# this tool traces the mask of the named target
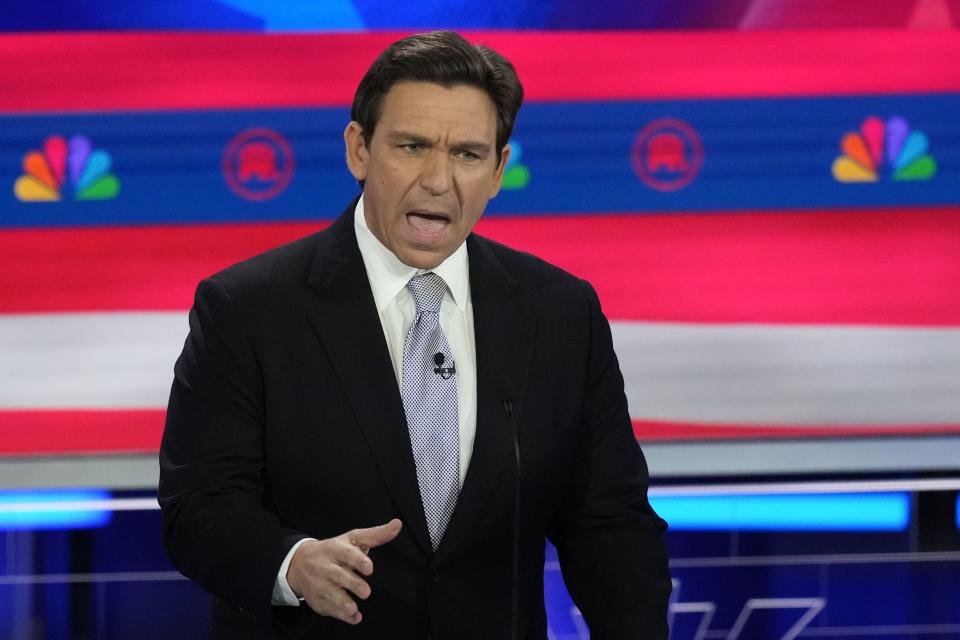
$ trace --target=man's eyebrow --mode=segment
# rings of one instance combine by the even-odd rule
[[[388,132],[387,137],[392,142],[416,143],[428,146],[434,144],[431,140],[420,134],[401,130]],[[468,151],[481,155],[486,155],[491,152],[492,146],[488,143],[480,141],[470,140],[452,143],[451,147],[457,150]]]
[[[425,136],[418,134],[400,130],[402,131],[391,131],[387,136],[390,140],[395,141],[413,142],[425,144],[429,144],[429,140]]]
[[[458,150],[468,151],[476,154],[482,156],[488,155],[492,149],[492,145],[483,142],[475,141],[466,141],[459,143],[455,143],[452,147]]]

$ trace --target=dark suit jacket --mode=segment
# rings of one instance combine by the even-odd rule
[[[597,297],[589,284],[539,260],[473,234],[467,239],[477,358],[477,424],[473,454],[455,511],[437,552],[431,551],[400,394],[354,233],[352,204],[330,228],[229,268],[200,284],[190,316],[190,334],[176,366],[161,454],[160,499],[167,550],[176,567],[214,595],[214,636],[228,638],[369,638],[453,640],[510,638],[516,468],[513,432],[516,428],[520,450],[519,599],[520,638],[545,639],[543,572],[545,535],[557,546],[565,581],[596,640],[666,638],[666,602],[670,587],[662,536],[665,526],[647,504],[647,467],[632,435],[621,376]],[[291,546],[303,536],[324,538],[386,522],[395,516],[405,524],[397,540],[373,550],[372,597],[358,602],[365,619],[355,628],[307,609],[269,606],[278,567]]]

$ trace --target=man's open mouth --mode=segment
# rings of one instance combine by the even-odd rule
[[[426,233],[435,233],[440,231],[450,223],[450,217],[446,214],[421,211],[413,211],[406,214],[408,222],[417,232]]]

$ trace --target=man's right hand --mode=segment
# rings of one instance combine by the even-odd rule
[[[291,589],[316,613],[336,618],[350,624],[358,624],[363,618],[352,596],[365,600],[371,593],[370,585],[361,577],[373,574],[373,562],[367,555],[369,550],[392,541],[400,532],[403,523],[397,518],[387,523],[376,527],[352,530],[331,539],[307,541],[297,549],[290,562],[286,578]]]

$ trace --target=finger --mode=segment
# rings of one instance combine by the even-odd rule
[[[359,611],[359,607],[346,591],[335,584],[331,582],[327,587],[318,592],[320,602],[328,615],[342,619],[354,617]]]
[[[356,545],[350,543],[348,539],[341,539],[340,544],[337,545],[334,551],[334,559],[337,565],[351,569],[365,576],[371,575],[373,571],[373,564],[370,558]]]
[[[370,528],[360,529],[355,529],[348,534],[348,538],[355,546],[362,547],[372,548],[380,546],[389,542],[396,538],[402,527],[402,522],[395,518],[385,524]]]
[[[345,621],[350,621],[359,615],[359,607],[346,593],[341,590],[343,594],[342,599],[339,604],[338,617]]]
[[[362,615],[354,602],[347,597],[345,595],[341,598],[331,593],[331,597],[319,597],[315,599],[308,598],[307,603],[315,612],[321,615],[334,618],[350,624],[357,624],[362,620]]]
[[[332,569],[329,578],[336,585],[345,590],[350,592],[361,599],[367,599],[371,593],[371,588],[369,584],[352,571],[339,567]]]

